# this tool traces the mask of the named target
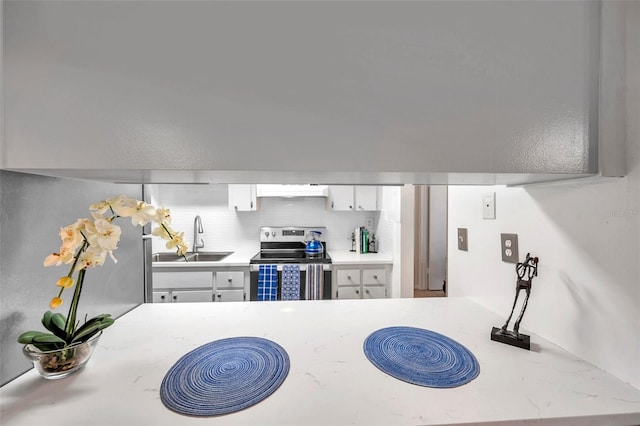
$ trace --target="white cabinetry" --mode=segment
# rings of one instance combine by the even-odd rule
[[[329,209],[337,211],[372,211],[378,209],[377,204],[377,186],[351,185],[329,185],[328,206]]]
[[[209,271],[195,271],[191,272],[171,271],[165,272],[153,272],[153,303],[192,302],[211,302],[213,299],[213,284],[212,273]]]
[[[255,211],[259,209],[256,188],[256,184],[228,184],[228,201],[229,209],[239,211]]]
[[[335,295],[337,299],[369,299],[386,298],[388,293],[388,267],[384,265],[350,265],[343,267],[335,267],[334,273],[335,291]]]
[[[218,302],[237,301],[244,301],[246,298],[245,285],[247,284],[248,276],[248,269],[246,270],[232,270],[214,271],[214,301]]]
[[[181,266],[176,266],[177,270],[167,271],[153,271],[153,303],[202,302],[242,301],[246,299],[246,292],[248,287],[249,273],[248,267],[244,268],[222,266],[218,267],[205,267],[199,270],[191,270],[187,267]]]

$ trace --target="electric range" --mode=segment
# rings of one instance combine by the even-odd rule
[[[258,300],[258,280],[260,265],[275,265],[278,272],[278,280],[282,279],[282,272],[285,265],[297,265],[300,270],[300,299],[314,299],[318,298],[331,299],[331,257],[327,254],[326,235],[326,227],[295,226],[275,227],[262,226],[260,230],[260,251],[250,259],[250,300]],[[306,244],[304,240],[310,231],[319,231],[321,234],[319,239],[324,248],[323,254],[311,256],[305,253]],[[321,290],[311,295],[309,280],[312,278],[312,273],[315,277],[315,282],[310,285],[315,286],[320,281]],[[318,269],[321,269],[321,277],[317,277]],[[278,292],[278,301],[282,295]],[[312,270],[310,274],[306,274],[308,270]]]

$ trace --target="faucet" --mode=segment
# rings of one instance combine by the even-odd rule
[[[194,220],[193,246],[193,252],[196,254],[199,248],[203,248],[205,246],[204,242],[201,238],[199,243],[197,243],[197,238],[198,234],[204,233],[201,218],[198,214]]]

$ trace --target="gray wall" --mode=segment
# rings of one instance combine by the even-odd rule
[[[29,329],[42,330],[40,320],[51,298],[56,295],[55,281],[68,272],[66,266],[44,268],[42,263],[47,254],[58,250],[60,243],[58,232],[60,227],[73,223],[77,218],[90,217],[88,205],[114,195],[123,194],[140,199],[141,195],[141,185],[118,185],[45,177],[4,171],[0,172],[0,386],[29,369],[31,365],[21,353],[21,346],[16,341],[19,334]],[[141,229],[123,220],[118,224],[124,229],[119,247],[114,253],[119,262],[115,265],[108,259],[103,267],[90,270],[87,274],[78,315],[86,313],[90,316],[103,313],[119,316],[143,302],[144,289]],[[61,312],[66,315],[70,300],[68,292]]]

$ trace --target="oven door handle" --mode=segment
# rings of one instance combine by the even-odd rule
[[[283,266],[288,265],[298,265],[300,268],[300,272],[306,272],[307,268],[307,263],[285,263],[287,264],[277,263],[276,266],[278,271],[283,271]],[[250,272],[258,272],[260,264],[255,264],[251,263],[249,267]],[[332,271],[332,263],[323,263],[323,271]]]

